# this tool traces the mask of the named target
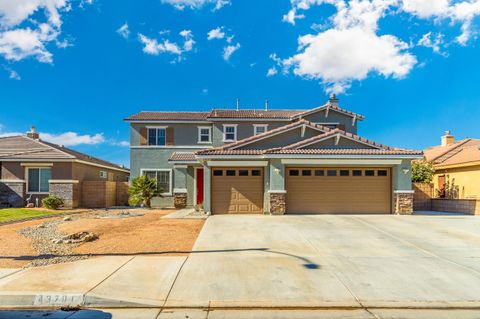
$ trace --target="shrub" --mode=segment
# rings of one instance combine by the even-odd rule
[[[434,172],[435,172],[434,168],[432,164],[424,160],[419,160],[421,161],[416,161],[412,162],[412,181],[414,182],[431,183],[433,179]]]
[[[145,175],[136,177],[132,181],[132,185],[130,186],[128,191],[130,195],[129,200],[129,205],[135,206],[141,204],[145,205],[147,207],[151,207],[151,199],[156,196],[159,196],[162,190],[157,188],[157,183],[156,179],[152,179]]]
[[[49,195],[49,196],[43,199],[42,200],[42,206],[49,209],[53,209],[55,210],[64,205],[64,201],[60,198],[56,196],[52,195]]]

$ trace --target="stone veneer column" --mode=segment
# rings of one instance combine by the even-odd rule
[[[4,203],[13,207],[25,207],[25,180],[0,180],[0,205]]]
[[[271,191],[269,192],[270,202],[270,213],[273,215],[281,215],[285,214],[286,210],[286,191],[277,191],[273,192]]]
[[[411,215],[413,212],[413,204],[414,192],[413,190],[411,191],[394,191],[394,210],[395,214],[404,215]]]
[[[173,191],[174,199],[174,207],[177,209],[184,209],[187,205],[187,171],[188,165],[174,165],[174,187]]]
[[[71,209],[79,207],[79,182],[76,180],[49,180],[49,194],[61,198],[64,202],[63,208]]]

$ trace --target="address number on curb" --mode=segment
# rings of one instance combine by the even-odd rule
[[[35,296],[34,305],[37,306],[75,306],[83,304],[83,294],[41,294]]]

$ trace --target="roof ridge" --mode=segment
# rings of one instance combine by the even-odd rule
[[[472,140],[471,138],[467,138],[463,140],[457,142],[456,145],[450,145],[454,147],[449,147],[448,149],[441,153],[436,156],[432,157],[429,161],[434,162],[441,157],[442,157],[452,151]],[[452,156],[455,155],[454,153]],[[441,162],[443,162],[442,160]]]
[[[95,160],[104,163],[103,165],[112,167],[117,168],[125,169],[123,166],[116,164],[88,154],[80,152],[70,148],[53,143],[42,140],[37,140],[40,142],[52,148],[62,152],[76,159],[83,160],[80,158],[78,158],[78,155],[86,157],[88,159]],[[93,164],[98,164],[100,163],[96,163],[90,162]],[[70,154],[73,153],[75,154]]]
[[[327,102],[326,104],[316,107],[312,109],[306,110],[303,112],[299,114],[292,116],[292,118],[304,116],[314,112],[319,111],[324,108],[327,108],[335,110],[353,117],[354,116],[358,118],[356,119],[363,120],[365,117],[363,115],[353,112],[335,105],[333,105]]]

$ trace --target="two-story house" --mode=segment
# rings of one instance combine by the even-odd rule
[[[238,213],[270,213],[274,214],[317,213],[412,213],[413,192],[411,186],[411,160],[421,158],[422,152],[390,147],[368,140],[357,135],[358,122],[365,120],[363,116],[339,107],[337,98],[333,95],[325,105],[308,110],[240,110],[214,109],[209,112],[141,112],[125,119],[131,124],[131,178],[143,174],[156,178],[163,195],[152,202],[154,206],[190,207],[202,204],[206,212],[215,214]]]

